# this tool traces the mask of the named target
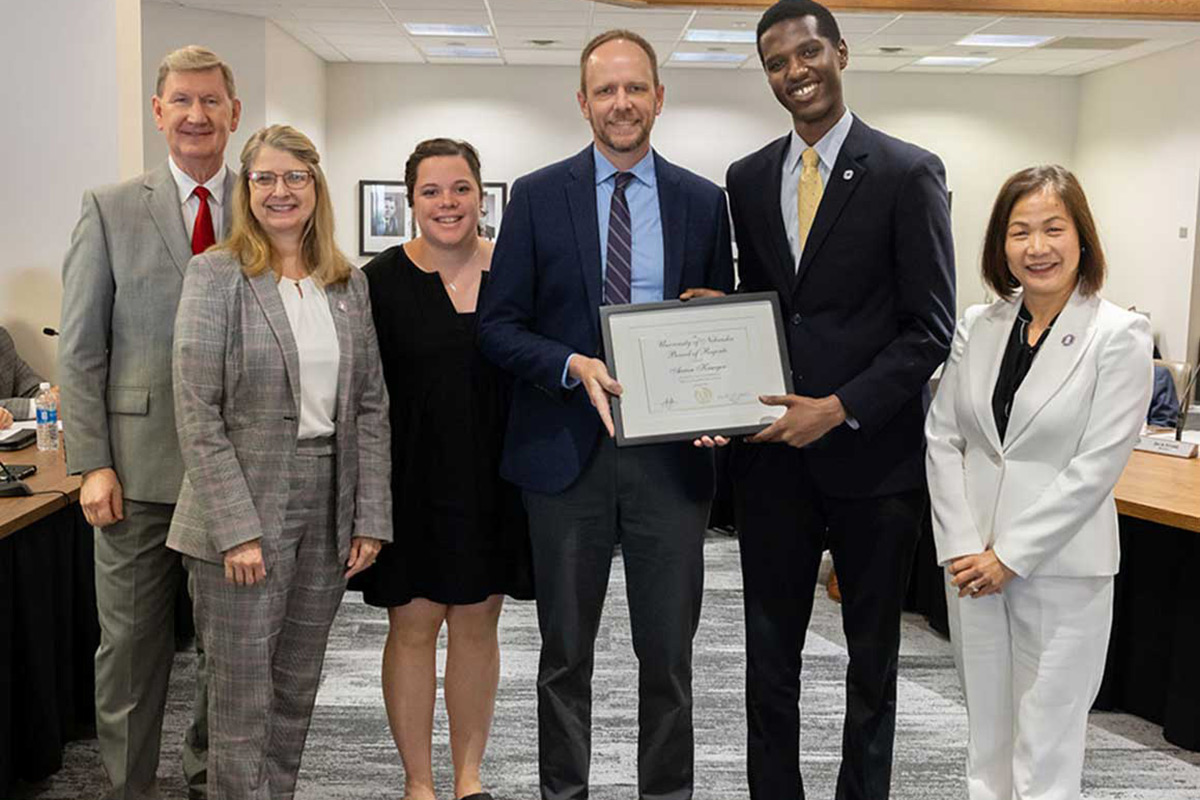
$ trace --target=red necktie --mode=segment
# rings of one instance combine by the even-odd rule
[[[193,193],[200,201],[199,208],[195,219],[191,243],[193,255],[202,253],[216,242],[212,217],[208,199],[212,193],[205,187],[201,185],[195,188]]]

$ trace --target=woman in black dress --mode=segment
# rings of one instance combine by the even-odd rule
[[[484,291],[493,246],[478,234],[482,210],[482,188],[478,155],[468,143],[436,138],[420,143],[406,163],[407,197],[421,234],[406,244],[383,252],[365,267],[391,407],[395,541],[351,587],[362,590],[366,603],[388,609],[390,627],[383,658],[382,685],[390,726],[406,771],[405,800],[434,800],[431,743],[436,684],[436,644],[443,621],[448,628],[445,692],[455,776],[454,798],[491,799],[482,789],[479,771],[492,717],[499,674],[497,625],[504,595],[526,600],[533,597],[527,526],[518,490],[499,478],[499,461],[507,414],[508,388],[505,379],[475,348],[475,309],[479,291]]]

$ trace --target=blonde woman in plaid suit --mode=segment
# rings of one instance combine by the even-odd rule
[[[175,328],[174,379],[177,426],[186,473],[167,544],[182,553],[194,591],[197,625],[209,649],[209,797],[213,800],[278,800],[292,797],[320,676],[327,637],[348,577],[372,565],[382,543],[392,538],[389,484],[390,460],[387,403],[365,279],[336,249],[327,185],[312,141],[291,127],[274,125],[255,133],[245,146],[235,194],[232,235],[225,243],[193,259],[186,274]]]

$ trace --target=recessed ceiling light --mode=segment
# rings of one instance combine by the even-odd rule
[[[693,42],[724,43],[753,44],[756,40],[754,31],[743,30],[690,29],[685,34],[684,41]]]
[[[1035,47],[1051,40],[1053,36],[1016,35],[981,34],[974,34],[959,40],[956,44],[960,46],[1010,47],[1022,48]]]
[[[914,62],[913,66],[938,67],[972,67],[981,66],[995,61],[998,59],[983,57],[930,56],[926,56]]]
[[[425,48],[424,52],[429,56],[440,58],[478,58],[482,59],[499,58],[499,52],[497,48],[491,47],[458,47],[440,46]]]
[[[427,23],[405,23],[404,26],[409,33],[416,36],[439,36],[488,37],[492,35],[489,27],[485,25],[470,25]]]
[[[746,60],[747,56],[735,53],[721,52],[675,52],[668,61],[686,63],[740,63]]]

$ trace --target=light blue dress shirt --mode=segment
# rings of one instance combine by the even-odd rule
[[[798,270],[802,252],[799,241],[798,186],[802,169],[801,161],[802,153],[810,146],[792,129],[789,150],[783,162],[780,200],[781,212],[793,260],[793,268]],[[823,187],[828,187],[833,168],[853,122],[852,114],[848,109],[839,120],[813,147],[819,157],[818,170]]]
[[[802,167],[802,154],[809,146],[793,128],[788,152],[783,162],[780,201],[781,212],[793,261],[794,270],[798,270],[802,254],[799,238],[798,188]],[[836,124],[812,147],[818,155],[818,170],[824,187],[828,187],[834,165],[853,124],[853,117],[848,108]],[[858,431],[860,425],[847,408],[846,426]]]
[[[653,150],[650,150],[630,171],[635,178],[627,184],[625,192],[629,208],[632,234],[631,283],[631,303],[662,302],[664,290],[665,250]],[[602,271],[600,285],[604,287],[607,265],[608,232],[617,168],[593,145],[596,188],[597,213]],[[562,386],[572,388],[579,383],[567,375],[568,359],[563,369]]]
[[[664,244],[653,152],[651,149],[630,171],[635,177],[626,187],[626,197],[630,212],[632,236],[631,283],[631,303],[659,302],[663,300],[664,264]],[[595,169],[597,212],[602,267],[601,286],[606,282],[608,232],[617,168],[593,146]]]

